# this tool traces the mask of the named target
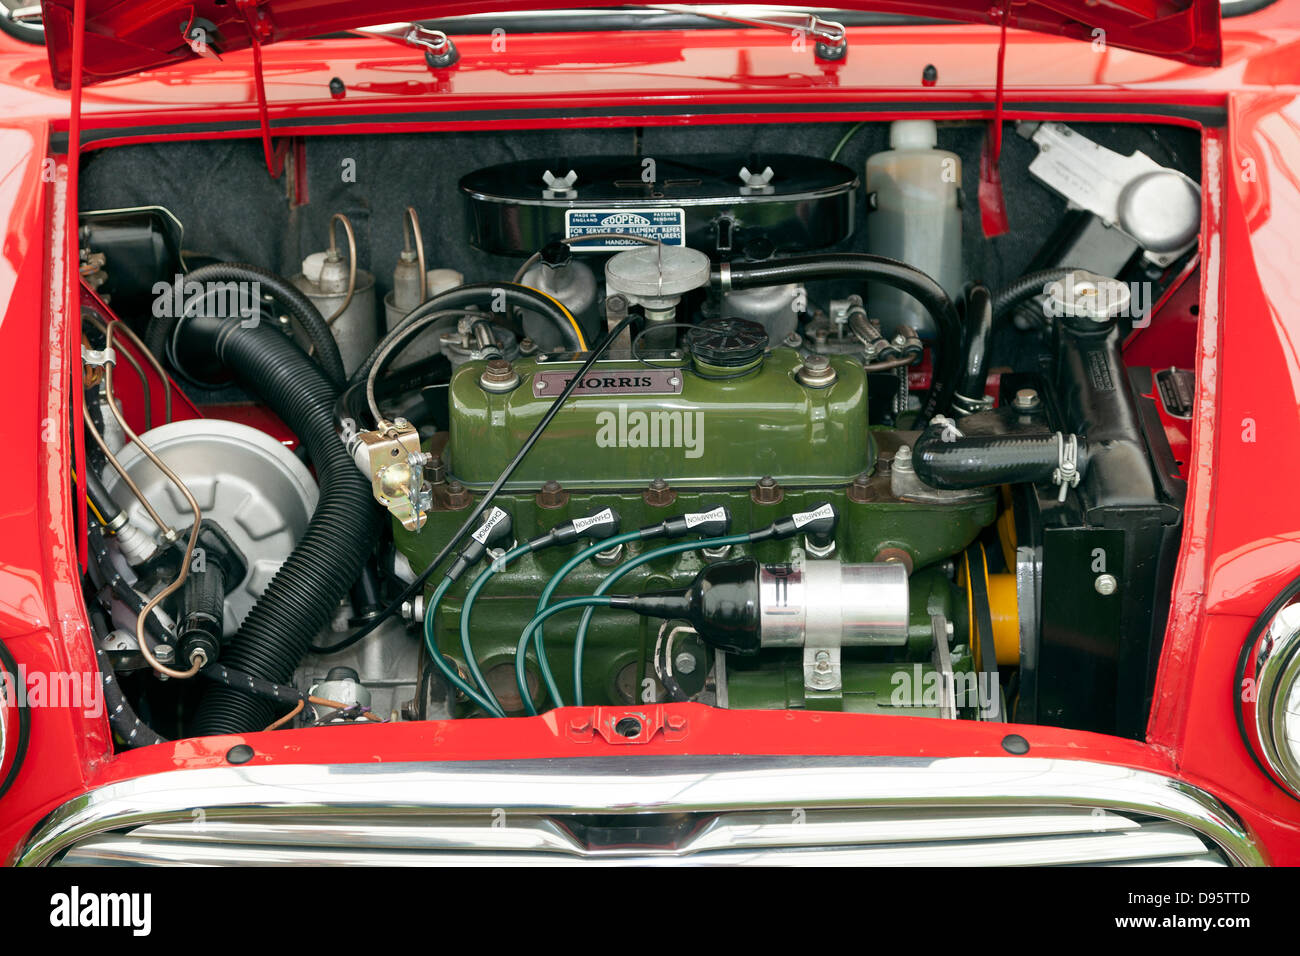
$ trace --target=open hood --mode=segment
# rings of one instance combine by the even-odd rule
[[[612,6],[609,0],[572,0],[551,4],[534,0],[440,0],[418,3],[407,0],[373,0],[369,3],[341,0],[86,0],[85,84],[92,84],[202,56],[222,55],[248,47],[255,36],[261,44],[326,34],[367,25],[478,13]],[[1218,65],[1221,57],[1219,0],[1011,0],[1009,26],[1061,35],[1200,65]],[[932,17],[984,24],[997,23],[998,3],[986,0],[840,0],[832,8]],[[64,88],[70,82],[73,0],[42,0],[46,38],[56,83]],[[201,36],[202,42],[187,42],[186,36]]]

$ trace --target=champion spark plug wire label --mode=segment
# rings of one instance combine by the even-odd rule
[[[826,504],[814,510],[809,512],[796,513],[791,517],[796,528],[801,529],[806,525],[814,521],[824,518],[833,518],[835,514],[831,504]]]
[[[688,529],[692,529],[701,524],[714,521],[723,521],[726,517],[726,513],[724,507],[719,507],[707,512],[697,513],[688,513],[684,515],[685,522]]]
[[[592,527],[613,522],[614,518],[611,509],[606,508],[595,515],[582,518],[577,518],[573,520],[573,525],[576,531],[580,533]]]
[[[482,525],[471,534],[472,538],[481,544],[485,544],[493,531],[507,516],[504,510],[494,507]]]

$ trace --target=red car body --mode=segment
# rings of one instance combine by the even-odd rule
[[[617,708],[565,708],[534,718],[411,723],[189,739],[114,755],[107,721],[72,709],[34,708],[26,762],[0,807],[0,860],[10,859],[43,816],[93,788],[139,776],[223,765],[233,744],[251,745],[254,765],[742,754],[955,757],[1004,756],[1003,737],[1020,733],[1036,758],[1091,761],[1166,775],[1212,794],[1238,814],[1270,863],[1300,864],[1300,804],[1257,767],[1234,722],[1235,663],[1248,630],[1279,590],[1300,573],[1300,499],[1293,493],[1300,460],[1300,92],[1300,1],[1282,0],[1257,12],[1222,21],[1222,65],[1200,65],[1016,29],[1006,37],[1004,118],[1153,121],[1203,127],[1203,217],[1197,296],[1175,296],[1127,348],[1145,364],[1194,367],[1200,394],[1190,439],[1188,508],[1153,706],[1144,742],[1038,726],[799,712],[734,712],[687,704],[657,705],[650,724],[679,728],[633,743],[597,732]],[[69,92],[57,88],[45,49],[0,36],[0,215],[6,232],[0,266],[0,387],[5,457],[0,473],[0,637],[28,670],[84,672],[96,669],[81,590],[70,463],[80,460],[65,426],[80,370],[76,323],[69,320],[67,217],[76,204],[67,151],[70,140],[85,150],[174,138],[260,136],[253,58],[260,55],[268,117],[274,138],[350,132],[844,120],[908,117],[980,119],[994,116],[999,28],[928,24],[849,29],[849,55],[837,64],[791,59],[786,35],[755,29],[514,35],[506,53],[494,52],[490,35],[457,37],[462,60],[436,76],[408,48],[361,37],[287,40],[209,60],[182,61],[88,87],[81,94],[78,131]],[[87,35],[86,62],[113,63],[93,31]],[[331,76],[345,81],[344,98],[329,95]],[[939,68],[934,86],[920,80],[927,63]],[[1213,51],[1190,48],[1184,58],[1213,60]]]

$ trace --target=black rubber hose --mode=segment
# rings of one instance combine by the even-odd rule
[[[977,284],[970,288],[966,296],[965,318],[967,327],[965,357],[961,376],[956,391],[958,395],[970,400],[978,400],[984,395],[989,357],[989,349],[994,323],[994,311],[990,291],[982,285]]]
[[[926,484],[939,489],[958,490],[1005,484],[1034,483],[1050,480],[1060,460],[1057,433],[1045,434],[1041,432],[1022,436],[1010,435],[944,437],[944,425],[929,426],[914,445],[912,461],[915,472]],[[1078,470],[1082,473],[1086,469],[1087,445],[1080,439],[1078,451]]]
[[[565,348],[577,352],[586,350],[570,314],[552,298],[527,286],[506,282],[486,282],[459,286],[436,295],[411,311],[383,338],[349,379],[349,383],[364,382],[373,364],[391,343],[410,328],[436,312],[463,309],[473,306],[486,307],[482,317],[489,320],[498,315],[508,315],[515,307],[539,314],[553,325],[562,337]],[[509,308],[503,313],[494,311],[500,304]]]
[[[142,747],[166,742],[166,738],[162,737],[141,721],[130,704],[120,686],[106,652],[97,645],[95,650],[97,662],[101,673],[105,704],[111,728],[126,748]]]
[[[778,260],[770,264],[730,266],[730,286],[737,289],[824,279],[859,279],[876,281],[896,288],[914,297],[935,320],[938,333],[939,356],[932,386],[922,406],[920,421],[927,421],[936,414],[944,414],[950,407],[962,363],[963,339],[960,320],[954,304],[939,283],[922,271],[897,260],[865,254],[843,253]],[[722,283],[722,271],[715,268],[711,279],[716,286]]]
[[[271,408],[301,440],[316,470],[320,491],[318,503],[304,534],[246,617],[222,655],[221,663],[260,679],[286,684],[318,632],[328,623],[369,557],[381,525],[369,484],[336,436],[332,412],[337,390],[299,348],[277,330],[264,324],[246,328],[237,321],[198,316],[186,319],[176,340],[186,356],[216,357]],[[203,697],[196,720],[196,735],[251,732],[262,729],[274,719],[268,701],[229,687],[213,685]]]
[[[335,387],[341,388],[346,379],[342,358],[332,331],[310,299],[290,281],[268,270],[247,263],[214,263],[194,270],[186,275],[185,282],[207,283],[240,282],[256,283],[261,292],[270,295],[308,337],[312,344],[315,361]],[[175,324],[174,317],[163,316],[152,318],[146,330],[146,344],[156,356],[166,355],[170,336]]]
[[[992,308],[994,322],[1000,322],[1005,318],[1019,305],[1036,296],[1045,294],[1044,287],[1051,283],[1060,281],[1069,275],[1083,270],[1071,267],[1056,267],[1025,274],[999,291],[993,299]]]
[[[99,513],[105,524],[111,526],[122,513],[116,502],[107,491],[94,467],[87,466],[84,476],[87,498]]]

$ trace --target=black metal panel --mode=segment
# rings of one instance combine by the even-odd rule
[[[471,244],[485,252],[510,256],[528,255],[565,236],[565,211],[620,209],[632,212],[679,208],[685,211],[686,245],[727,259],[736,254],[763,258],[775,252],[792,253],[829,247],[853,234],[857,175],[845,165],[814,157],[779,154],[757,155],[723,154],[688,159],[664,157],[634,157],[561,157],[523,160],[484,168],[465,176],[459,185],[467,197]],[[576,174],[572,197],[546,198],[544,173],[562,177],[572,170]],[[770,191],[745,189],[739,175],[743,166],[756,174],[771,167]]]

